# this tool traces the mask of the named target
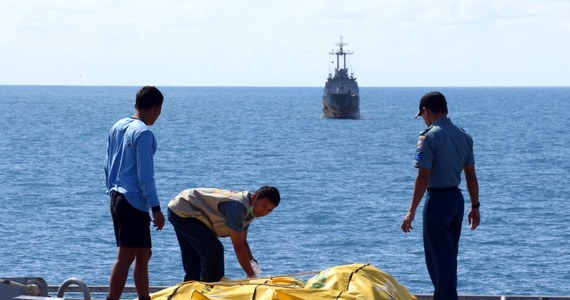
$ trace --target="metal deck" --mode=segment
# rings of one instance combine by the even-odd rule
[[[570,300],[570,296],[528,296],[506,295],[493,296],[491,295],[460,295],[459,300]],[[108,289],[108,286],[89,286],[92,295],[92,299],[104,299]],[[137,298],[135,286],[126,286],[122,297],[127,298]],[[433,300],[433,295],[414,295],[420,300]],[[159,291],[169,287],[165,286],[155,286],[150,288],[151,292],[152,293]],[[79,287],[74,286],[70,286],[67,291],[78,293],[81,291]],[[51,293],[57,292],[58,286],[49,286],[48,289]]]

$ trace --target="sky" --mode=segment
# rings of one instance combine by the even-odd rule
[[[570,0],[279,0],[74,0],[0,0],[0,85],[97,85],[138,86],[145,85],[168,86],[264,86],[322,87],[329,73],[334,71],[331,52],[342,35],[346,50],[353,52],[348,58],[348,63],[360,86],[376,87],[473,86],[570,86]]]

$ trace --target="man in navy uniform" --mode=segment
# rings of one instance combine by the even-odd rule
[[[461,172],[464,172],[467,188],[471,201],[471,208],[468,214],[469,225],[472,230],[476,229],[480,223],[478,182],[475,171],[473,148],[473,140],[464,130],[455,126],[447,116],[448,111],[445,96],[438,92],[429,92],[422,97],[419,104],[419,111],[415,117],[421,116],[428,128],[420,133],[416,148],[415,165],[418,171],[415,181],[410,207],[401,224],[401,229],[405,232],[411,232],[416,210],[427,188],[426,202],[423,209],[423,237],[426,265],[434,287],[434,300],[449,300],[458,299],[457,290],[457,263],[458,247],[461,231],[461,226],[464,213],[464,199],[459,186],[461,178]]]

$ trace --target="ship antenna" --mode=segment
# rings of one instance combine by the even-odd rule
[[[344,51],[343,46],[348,45],[348,43],[343,42],[343,36],[339,36],[340,38],[340,42],[335,45],[339,46],[339,51],[338,51],[335,53],[337,57],[337,69],[339,69],[339,61],[340,55],[344,56],[343,57],[343,69],[347,69],[346,64],[346,55],[350,55],[354,53],[350,51]]]
[[[344,43],[343,40],[343,36],[339,36],[340,38],[340,42],[336,44],[336,45],[340,47],[340,52],[343,52],[343,46],[348,45],[348,43]]]

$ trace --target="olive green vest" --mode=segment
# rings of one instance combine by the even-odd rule
[[[181,192],[168,203],[168,208],[179,217],[186,218],[195,218],[201,221],[211,228],[215,232],[218,237],[226,237],[230,235],[230,230],[225,224],[225,216],[218,210],[218,204],[229,201],[236,201],[242,203],[247,210],[250,206],[250,193],[246,191],[240,192],[241,191],[224,190],[212,188],[199,188],[197,189],[188,189]],[[246,228],[248,224],[252,222],[254,218],[248,220],[244,220],[242,224],[242,228]]]

